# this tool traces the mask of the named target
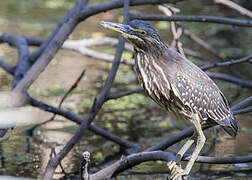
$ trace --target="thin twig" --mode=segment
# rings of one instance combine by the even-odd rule
[[[188,30],[184,28],[180,25],[183,29],[184,34],[188,37],[193,41],[195,42],[206,50],[219,59],[223,59],[221,57],[217,51],[217,50],[212,47],[202,39],[197,36],[196,35],[192,33]]]
[[[252,55],[249,56],[245,57],[244,57],[240,59],[238,59],[222,62],[217,62],[209,65],[201,66],[200,68],[203,70],[207,70],[217,67],[231,66],[236,64],[247,63],[252,63]]]
[[[249,17],[252,18],[252,12],[249,10],[239,5],[232,1],[228,0],[214,0],[215,3],[217,3],[225,5],[237,11],[241,14]]]
[[[184,48],[184,51],[187,56],[195,57],[196,58],[203,61],[211,62],[215,62],[218,60],[214,59],[205,57],[202,55],[198,53],[197,53],[194,51],[190,49]]]
[[[214,72],[206,72],[208,76],[214,79],[216,79],[220,80],[225,81],[239,85],[243,87],[249,88],[252,89],[252,82],[250,81],[245,80],[240,78],[235,77],[227,74]]]
[[[110,94],[107,95],[107,100],[116,99],[126,96],[136,93],[139,93],[143,91],[143,88],[139,88],[131,90],[130,90],[118,93]]]
[[[84,69],[76,80],[67,92],[65,93],[58,106],[58,108],[61,108],[62,105],[65,100],[70,93],[76,88],[77,88],[78,85],[80,81],[83,77],[85,74],[85,69]],[[30,128],[25,131],[30,135],[32,135],[35,129],[38,128],[38,127],[43,125],[54,120],[57,114],[55,112],[50,119],[41,123],[37,124]]]

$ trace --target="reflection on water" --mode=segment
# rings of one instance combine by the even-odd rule
[[[95,96],[102,86],[110,65],[89,59],[91,58],[83,57],[73,52],[61,51],[32,87],[30,93],[36,97],[56,106],[59,102],[62,96],[84,69],[86,69],[86,74],[78,88],[66,101],[63,107],[71,110],[84,117],[90,106]],[[9,132],[9,139],[0,144],[0,174],[19,177],[40,178],[48,160],[49,156],[52,152],[52,146],[57,153],[73,134],[77,127],[75,124],[61,117],[57,117],[54,121],[49,123],[44,126],[37,129],[34,137],[27,137],[23,131],[30,127],[19,127]],[[180,123],[173,124],[169,116],[152,102],[151,100],[140,93],[117,100],[109,101],[103,108],[94,122],[98,126],[108,130],[124,138],[137,143],[143,146],[141,150],[159,142],[165,138],[178,131],[174,126],[180,128],[182,127]],[[16,5],[7,0],[1,0],[0,5],[0,31],[4,31],[19,34],[31,35],[38,37],[46,37],[57,21],[63,14],[66,7],[58,5],[57,7],[50,7],[50,1],[34,1],[30,4],[23,2],[17,2],[20,6],[19,11],[15,11]],[[211,156],[221,156],[244,155],[252,154],[252,141],[251,134],[252,126],[249,120],[251,120],[251,114],[239,116],[238,117],[241,130],[236,139],[232,139],[221,130],[217,128],[213,129],[207,133],[208,141],[202,153]],[[79,166],[81,155],[83,151],[89,151],[92,155],[90,172],[94,172],[103,167],[103,163],[109,159],[108,157],[120,151],[119,147],[112,142],[106,141],[100,137],[88,132],[78,144],[68,155],[62,162],[62,166],[65,172],[72,175],[78,173]],[[252,179],[252,174],[251,172],[252,164],[224,165],[216,165],[198,164],[193,168],[192,179]],[[119,179],[166,179],[167,173],[167,169],[163,163],[158,162],[147,162],[128,171],[126,175],[121,175]],[[77,39],[81,37],[92,36],[94,32],[101,31],[98,26],[99,19],[115,20],[113,14],[107,13],[90,19],[79,25],[77,29],[70,37]],[[112,89],[113,92],[117,92],[138,87],[134,74],[131,68],[121,65],[115,84]],[[16,59],[16,54],[14,50],[5,45],[0,45],[0,57],[10,63],[14,63],[13,59]],[[7,75],[0,68],[0,76],[1,88],[3,88],[11,82],[11,77]],[[56,171],[55,179],[65,176],[60,166]],[[181,147],[182,143],[169,148],[170,151],[176,151]],[[43,15],[39,15],[31,9],[39,9]],[[25,16],[24,21],[20,21],[14,17]],[[242,98],[248,96],[250,92],[245,92]],[[219,133],[216,140],[214,134]],[[223,86],[224,90],[231,87]],[[42,9],[36,8],[41,5]],[[11,18],[7,18],[11,14]],[[17,32],[20,28],[21,32]],[[39,115],[37,118],[41,120]]]

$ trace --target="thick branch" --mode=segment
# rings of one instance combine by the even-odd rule
[[[156,15],[138,14],[130,14],[130,18],[133,19],[137,19],[155,21],[177,21],[196,22],[203,22],[214,23],[223,24],[234,25],[244,27],[252,27],[252,20],[247,20],[237,19],[222,17],[213,16],[199,15],[174,15],[170,16],[160,15]]]
[[[119,173],[125,170],[135,166],[143,162],[150,161],[161,160],[166,161],[175,160],[175,156],[174,153],[165,152],[161,151],[153,151],[151,152],[142,152],[130,155],[118,161],[96,173],[91,175],[90,178],[90,180],[94,180],[109,179],[114,175]]]

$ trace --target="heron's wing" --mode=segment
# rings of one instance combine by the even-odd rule
[[[226,99],[223,94],[212,80],[208,77],[206,73],[204,72],[198,67],[178,54],[171,56],[174,58],[172,63],[168,61],[165,62],[170,63],[170,67],[175,66],[169,71],[171,72],[173,68],[173,78],[171,77],[172,80],[171,85],[172,90],[177,97],[182,101],[184,105],[188,106],[193,112],[198,113],[203,120],[207,120],[209,118],[215,121],[219,124],[225,126],[230,124],[229,120],[232,115],[229,108],[228,103]]]

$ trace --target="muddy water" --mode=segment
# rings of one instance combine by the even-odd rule
[[[78,77],[82,70],[86,69],[86,74],[76,90],[66,100],[63,107],[77,113],[84,118],[95,96],[102,86],[109,69],[109,64],[68,51],[61,50],[35,83],[29,91],[34,97],[56,106],[66,91]],[[0,144],[0,174],[16,177],[40,178],[47,163],[52,146],[57,153],[71,137],[78,126],[58,115],[54,121],[36,129],[33,137],[26,136],[25,130],[33,126],[18,127],[8,133],[9,139]],[[186,127],[179,123],[174,123],[170,117],[150,100],[142,94],[137,94],[106,103],[93,123],[124,138],[137,143],[142,147],[139,151],[156,143]],[[57,22],[71,4],[54,3],[49,0],[26,1],[20,2],[16,0],[0,0],[0,31],[43,38],[47,37]],[[238,116],[240,130],[238,137],[234,140],[217,128],[207,132],[208,141],[203,151],[204,155],[215,156],[231,156],[252,154],[252,135],[251,114]],[[86,135],[62,162],[63,169],[72,179],[78,171],[82,152],[88,150],[92,156],[90,172],[94,172],[103,167],[103,163],[107,161],[107,157],[111,156],[119,151],[119,146],[89,132]],[[191,179],[252,179],[252,163],[232,165],[205,165],[198,164],[194,167]],[[117,36],[111,32],[105,31],[98,24],[100,20],[117,21],[115,14],[121,14],[117,11],[96,15],[80,24],[71,36],[70,39],[80,39],[84,37],[95,37],[104,36],[103,32],[111,36]],[[130,170],[126,174],[120,175],[120,179],[167,179],[167,169],[161,161],[145,163]],[[121,65],[114,85],[111,91],[118,92],[139,87],[132,69],[124,65]],[[0,58],[11,64],[15,63],[17,54],[15,50],[5,45],[0,45]],[[11,82],[11,76],[7,75],[0,68],[0,82],[1,90],[8,90]],[[224,84],[217,82],[230,100],[235,98],[227,92],[237,92],[238,87],[228,84]],[[67,177],[59,167],[54,179]],[[50,114],[44,116],[38,116],[34,123],[46,120]],[[177,151],[182,144],[172,146],[168,151]],[[241,99],[251,95],[250,91],[244,90]],[[114,53],[114,48],[102,47],[104,51]],[[162,37],[167,37],[165,30],[160,30]],[[134,11],[140,11],[144,8],[135,8]],[[158,26],[166,26],[158,24],[152,23]],[[236,99],[233,103],[240,100]]]

